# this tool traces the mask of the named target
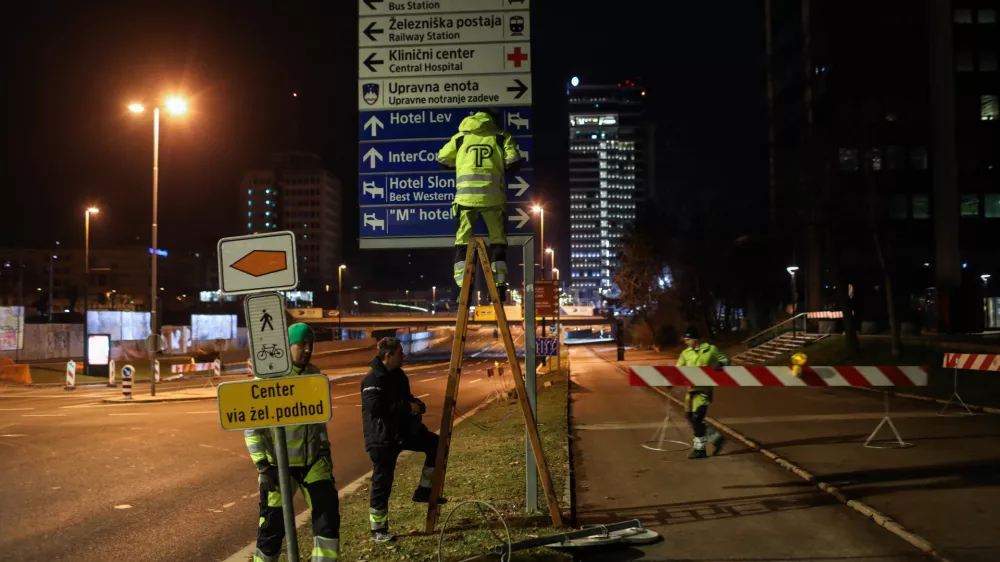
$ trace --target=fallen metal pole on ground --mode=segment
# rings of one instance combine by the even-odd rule
[[[632,529],[643,529],[641,521],[636,519],[605,525],[598,525],[577,531],[562,533],[516,542],[509,545],[510,552],[552,545],[574,540],[607,535],[614,532]],[[500,545],[489,550],[489,554],[501,555],[508,550],[508,545]]]

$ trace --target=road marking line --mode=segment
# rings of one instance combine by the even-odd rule
[[[332,398],[335,399],[343,398],[359,395],[362,393],[360,392],[356,392],[358,393],[353,393],[351,394],[334,397]]]
[[[0,437],[5,438],[9,438],[22,437],[26,436],[26,434],[0,434]]]
[[[112,413],[108,415],[111,416],[135,416],[148,415],[148,413]]]
[[[428,393],[415,397],[418,398],[418,399],[421,398],[428,396],[430,396],[430,393]]]
[[[118,509],[120,510],[133,508],[130,504],[120,504],[122,505],[118,505],[114,506],[114,509]]]
[[[432,378],[415,381],[415,383],[419,383],[430,382],[444,377],[442,376],[437,376],[439,377],[434,377]]]
[[[7,409],[0,409],[0,411],[28,411],[36,409],[34,408],[11,408]]]
[[[480,381],[483,379],[479,378],[481,379],[476,379],[468,382],[467,384],[472,384]]]
[[[63,414],[23,414],[22,417],[64,417],[67,415]]]
[[[227,509],[230,507],[234,506],[236,503],[237,502],[232,502],[222,505],[223,509]]]
[[[214,410],[210,411],[205,411],[187,412],[187,414],[217,414],[219,410]]]
[[[351,381],[347,382],[341,383],[336,383],[337,386],[342,386],[346,385],[357,384],[357,381]]]

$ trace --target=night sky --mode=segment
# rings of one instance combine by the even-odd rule
[[[175,92],[190,97],[192,112],[181,118],[164,115],[161,121],[160,246],[171,251],[208,249],[221,237],[241,233],[236,199],[243,169],[267,164],[267,155],[292,143],[322,155],[327,166],[344,184],[346,262],[363,262],[357,243],[356,153],[357,7],[351,0],[316,0],[280,3],[255,1],[169,2],[96,2],[51,1],[26,3],[5,18],[6,152],[3,168],[4,217],[0,224],[0,246],[48,246],[55,240],[82,245],[83,208],[94,203],[103,211],[92,223],[92,245],[149,244],[151,207],[152,115],[134,116],[125,109],[129,102]],[[534,1],[532,10],[537,180],[545,189],[547,244],[558,231],[559,266],[568,269],[565,82],[575,74],[585,82],[633,80],[648,86],[651,119],[657,126],[657,186],[662,203],[697,195],[737,208],[759,200],[766,191],[766,137],[762,91],[761,5],[746,0],[659,3],[655,14],[647,2],[615,3],[593,0]],[[416,286],[450,284],[450,257],[380,252],[366,275],[374,286],[400,287],[400,272]]]

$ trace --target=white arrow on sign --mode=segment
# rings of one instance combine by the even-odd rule
[[[517,175],[515,177],[517,183],[515,183],[508,185],[508,190],[517,190],[516,196],[520,197],[530,186],[521,176]]]
[[[373,147],[363,156],[363,161],[367,161],[370,160],[370,165],[371,169],[375,169],[376,165],[376,159],[379,161],[383,161],[384,159],[380,152],[379,152]]]
[[[531,219],[530,215],[526,214],[524,210],[520,208],[516,208],[518,216],[512,216],[507,219],[513,222],[518,222],[515,228],[521,228]]]
[[[384,124],[376,115],[372,115],[365,125],[365,129],[370,129],[371,137],[377,137],[378,128],[384,129]]]

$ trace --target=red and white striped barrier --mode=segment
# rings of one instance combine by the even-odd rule
[[[221,376],[221,360],[217,359],[212,362],[213,377],[217,378]]]
[[[944,368],[950,368],[968,370],[995,371],[1000,371],[1000,354],[968,354],[946,353],[944,357]]]
[[[135,370],[131,365],[125,365],[122,369],[122,391],[124,400],[132,400],[132,389],[133,377]]]
[[[254,377],[252,360],[248,359],[247,362],[247,371],[250,378]]]
[[[154,360],[154,381],[157,383],[161,382],[160,381],[160,364],[159,360]]]
[[[629,382],[630,386],[656,386],[660,387],[679,386],[745,386],[749,387],[772,386],[831,386],[872,387],[895,386],[927,386],[928,374],[924,367],[901,366],[864,367],[842,366],[838,367],[804,366],[800,377],[795,376],[790,367],[748,366],[725,367],[718,370],[710,367],[634,366],[630,368]]]
[[[112,387],[116,385],[115,364],[114,358],[109,361],[108,382],[108,386]]]
[[[66,379],[64,389],[67,390],[74,390],[75,388],[76,365],[75,361],[71,360],[67,362],[66,373]]]
[[[807,318],[812,319],[839,319],[843,318],[843,311],[817,311],[807,313]]]
[[[179,373],[203,371],[214,371],[214,362],[210,363],[202,363],[180,364],[172,365],[171,370],[172,373]]]

